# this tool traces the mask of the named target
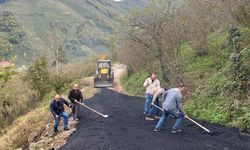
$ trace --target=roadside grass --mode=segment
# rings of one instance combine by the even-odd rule
[[[210,47],[208,55],[202,56],[196,56],[196,51],[187,43],[182,43],[181,49],[184,65],[184,75],[188,90],[185,102],[185,109],[188,114],[192,117],[202,120],[217,124],[241,128],[250,130],[250,112],[249,105],[250,101],[249,96],[246,100],[241,102],[239,109],[236,108],[235,103],[235,95],[229,92],[228,86],[233,81],[230,78],[230,67],[231,63],[230,56],[231,52],[224,46],[227,40],[228,35],[224,34],[212,34],[210,41]],[[145,89],[142,85],[144,81],[147,76],[147,72],[144,70],[138,72],[129,76],[129,77],[122,80],[122,83],[126,92],[133,95],[137,95],[142,96]],[[250,39],[247,35],[248,31],[243,29],[243,40]],[[249,58],[248,54],[246,49],[245,57]],[[245,58],[244,62],[249,64],[249,59],[248,62]]]
[[[49,111],[44,107],[40,107],[42,108],[38,108],[30,112],[26,115],[17,119],[11,126],[7,127],[7,131],[0,139],[3,142],[0,142],[0,149],[16,149],[21,147],[22,148],[27,148],[28,138],[31,133],[36,132],[42,132],[45,128],[44,124],[45,125],[47,124],[50,117],[48,117],[49,115]]]
[[[52,95],[56,92],[52,92],[46,96],[40,106],[32,110],[26,114],[17,118],[11,125],[4,129],[5,133],[0,137],[1,142],[0,143],[0,149],[12,149],[23,148],[27,148],[28,139],[30,134],[35,132],[40,133],[45,129],[47,123],[51,120],[51,116],[49,110],[49,102],[47,99],[47,97],[50,101]],[[46,105],[44,104],[47,103]]]
[[[13,123],[2,131],[3,133],[0,137],[0,149],[7,149],[28,148],[28,139],[31,133],[37,133],[39,136],[45,129],[47,124],[49,123],[53,124],[53,119],[50,113],[49,106],[50,101],[54,96],[57,93],[54,91],[49,92],[40,103],[38,107],[35,108],[26,114],[17,118]],[[96,91],[93,87],[93,77],[88,77],[80,79],[76,80],[70,84],[69,84],[65,87],[65,91],[61,96],[67,99],[67,96],[68,92],[72,87],[73,83],[79,83],[82,91],[86,100],[93,96]],[[69,108],[65,106],[65,110],[68,112],[72,112]]]
[[[18,80],[8,81],[8,84],[5,85],[6,91],[4,92],[5,96],[4,101],[0,101],[1,102],[8,103],[9,114],[13,114],[13,111],[18,114],[11,116],[9,115],[3,116],[11,122],[5,124],[1,130],[0,137],[0,149],[28,148],[28,139],[31,133],[38,133],[38,136],[45,129],[47,124],[52,122],[53,119],[50,113],[49,106],[51,100],[57,92],[55,90],[54,86],[60,86],[60,95],[66,99],[68,94],[69,90],[73,88],[73,83],[78,83],[84,95],[85,99],[87,99],[94,95],[95,91],[93,84],[93,77],[90,76],[93,75],[95,68],[95,63],[96,59],[93,57],[77,63],[69,64],[63,67],[62,73],[60,75],[59,81],[56,81],[56,83],[49,83],[52,84],[57,84],[55,85],[49,85],[53,87],[52,89],[44,95],[42,99],[36,99],[36,92],[31,90],[27,83],[21,77],[19,78],[20,74],[16,75]],[[69,108],[65,107],[66,111],[70,112]],[[53,77],[51,81],[55,82]],[[54,72],[50,69],[50,73]],[[2,126],[4,122],[1,121]],[[12,89],[10,91],[7,89]]]

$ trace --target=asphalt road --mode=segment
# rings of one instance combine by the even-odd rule
[[[94,95],[91,99],[86,102],[86,105],[90,106],[103,113],[111,116],[107,118],[104,118],[84,108],[81,108],[79,122],[77,125],[77,131],[72,134],[66,144],[60,149],[65,150],[117,150],[250,150],[250,137],[241,135],[239,134],[238,129],[224,127],[207,123],[203,123],[199,122],[211,130],[213,134],[211,135],[207,133],[189,121],[185,120],[182,126],[183,132],[178,134],[171,133],[171,127],[174,123],[174,119],[169,119],[162,131],[158,133],[152,132],[157,121],[145,121],[144,118],[143,112],[144,98],[133,97],[115,92],[108,89],[99,89],[99,92]]]

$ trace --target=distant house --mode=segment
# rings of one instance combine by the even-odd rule
[[[2,68],[6,68],[5,67],[13,65],[13,64],[8,61],[1,61],[0,64],[0,69]]]

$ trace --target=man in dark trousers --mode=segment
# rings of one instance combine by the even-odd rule
[[[73,89],[69,92],[68,97],[69,101],[70,99],[72,103],[72,112],[73,120],[78,121],[78,117],[80,105],[79,104],[75,102],[75,100],[81,103],[83,103],[83,95],[81,91],[79,90],[79,86],[78,84],[74,84],[74,85]]]
[[[154,130],[156,132],[160,131],[160,129],[163,125],[167,118],[170,114],[174,116],[176,119],[176,121],[172,129],[172,133],[182,132],[181,131],[181,129],[179,127],[184,118],[187,117],[186,113],[184,112],[183,105],[183,95],[186,88],[184,84],[181,84],[177,87],[179,88],[173,88],[164,92],[163,95],[165,96],[165,100],[163,104],[163,107],[164,111],[162,116],[156,126]]]
[[[54,132],[56,133],[58,132],[58,128],[60,120],[60,117],[63,117],[64,119],[64,129],[65,131],[69,130],[68,125],[68,113],[64,111],[64,105],[65,103],[68,107],[72,107],[71,106],[66,100],[62,98],[58,95],[55,95],[54,99],[51,101],[50,106],[50,110],[53,116],[55,121],[54,126]]]

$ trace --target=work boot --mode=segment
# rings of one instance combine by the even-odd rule
[[[68,131],[71,130],[67,127],[68,128],[64,128],[64,131]]]
[[[159,128],[156,128],[152,131],[157,132],[161,131],[160,130]]]
[[[154,116],[156,117],[154,118],[159,120],[161,117],[159,116]]]
[[[58,133],[60,131],[58,129],[54,129],[53,131],[54,133]]]
[[[150,121],[154,121],[154,118],[148,117],[146,117],[145,120]]]
[[[180,129],[173,129],[171,132],[175,134],[177,133],[181,133],[183,131]]]

